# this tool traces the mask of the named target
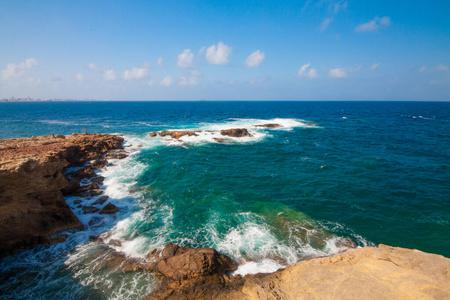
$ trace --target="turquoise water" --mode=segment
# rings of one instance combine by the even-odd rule
[[[49,103],[0,103],[0,138],[79,132],[98,132],[124,134],[126,148],[132,155],[100,173],[106,178],[104,189],[121,211],[117,218],[105,217],[95,226],[88,226],[84,232],[72,233],[66,243],[23,252],[0,261],[0,288],[12,297],[32,294],[36,298],[48,298],[72,295],[76,298],[134,299],[152,291],[156,285],[152,275],[147,273],[117,274],[101,268],[91,257],[100,249],[98,245],[88,241],[89,235],[105,233],[105,240],[118,239],[123,243],[115,248],[130,256],[143,257],[148,252],[169,242],[198,247],[213,247],[239,262],[238,274],[272,271],[305,258],[336,253],[346,248],[350,239],[359,246],[374,245],[381,243],[450,256],[450,102],[424,102],[67,102]],[[153,130],[187,129],[201,131],[197,137],[183,137],[180,141],[148,137]],[[222,144],[213,140],[221,129],[247,127],[253,138],[231,139]],[[73,204],[75,197],[68,197],[67,201],[85,224],[97,216],[80,215]],[[281,128],[266,129],[253,126],[268,123],[282,124]]]

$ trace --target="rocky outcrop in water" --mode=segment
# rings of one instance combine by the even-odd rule
[[[232,129],[222,130],[220,131],[221,135],[233,137],[252,137],[254,136],[250,134],[247,129],[243,128],[239,128],[237,129]]]
[[[197,136],[197,132],[199,131],[163,131],[159,132],[153,132],[149,134],[151,137],[155,137],[159,135],[159,136],[163,137],[167,137],[168,136],[174,139],[179,139],[184,136]]]
[[[11,254],[19,249],[28,249],[40,244],[46,244],[50,242],[53,234],[70,229],[82,229],[83,226],[64,200],[63,193],[81,192],[79,181],[87,177],[96,176],[90,167],[81,169],[70,183],[63,175],[65,168],[85,165],[88,161],[101,159],[102,155],[113,149],[122,149],[123,138],[118,136],[102,134],[74,134],[70,136],[61,135],[0,140],[0,257]],[[92,193],[93,189],[87,192]]]
[[[254,127],[261,128],[276,128],[283,127],[282,125],[273,123],[269,123],[269,124],[258,125],[254,125]]]
[[[174,281],[163,285],[147,298],[150,299],[323,299],[450,299],[450,259],[438,255],[426,253],[420,251],[381,245],[377,248],[369,247],[354,249],[350,249],[334,256],[314,258],[299,262],[273,273],[231,277],[221,274],[209,274],[205,277],[198,277],[194,280],[190,279]]]

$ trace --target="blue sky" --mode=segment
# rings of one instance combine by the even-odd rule
[[[1,0],[0,5],[0,98],[17,97],[116,100],[440,100],[450,100],[450,1],[363,1],[347,0],[263,1],[40,1]]]

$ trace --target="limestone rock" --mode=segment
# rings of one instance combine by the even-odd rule
[[[426,253],[420,251],[380,245],[378,248],[368,247],[356,249],[350,249],[334,256],[314,258],[294,264],[272,274],[258,274],[245,276],[242,281],[238,281],[229,288],[219,287],[201,296],[206,299],[334,299],[450,299],[450,259],[438,255]],[[183,294],[176,297],[171,296],[171,299],[188,299],[193,297],[197,294],[186,289]]]

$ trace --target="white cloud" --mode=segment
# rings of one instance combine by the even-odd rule
[[[128,80],[138,80],[144,78],[148,75],[149,71],[149,66],[148,64],[144,64],[140,67],[135,67],[131,69],[128,69],[124,70],[122,77],[123,79]]]
[[[25,60],[26,61],[18,64],[10,63],[7,66],[5,70],[2,70],[2,78],[6,80],[8,79],[15,78],[22,76],[25,72],[25,71],[30,69],[33,67],[38,65],[38,61],[34,58],[29,58]]]
[[[346,1],[341,1],[337,2],[332,5],[333,9],[333,11],[336,15],[340,10],[343,10],[347,8],[348,4],[348,2]]]
[[[426,66],[422,66],[419,70],[419,72],[423,72],[427,70],[428,67]]]
[[[446,71],[448,68],[448,66],[441,64],[439,65],[435,68],[439,71]]]
[[[113,69],[109,69],[111,70],[105,70],[103,73],[103,77],[107,80],[114,80],[116,79],[116,75]]]
[[[355,30],[357,32],[363,32],[374,31],[381,27],[382,26],[388,26],[392,23],[391,22],[390,18],[386,16],[387,17],[381,17],[383,18],[376,17],[372,20],[366,23],[361,24],[356,27]]]
[[[260,52],[260,50],[258,50],[254,52],[245,60],[244,64],[248,67],[250,68],[254,67],[258,67],[264,59],[265,58],[265,54],[264,52]]]
[[[336,68],[334,69],[330,69],[328,73],[329,76],[333,78],[345,78],[347,77],[347,73],[344,69],[340,68]]]
[[[333,20],[333,18],[331,17],[324,19],[323,23],[322,21],[320,28],[319,26],[319,30],[323,32],[323,31],[327,30],[326,29]]]
[[[381,17],[383,18],[379,19],[379,23],[382,25],[386,26],[390,26],[391,25],[391,21],[389,17],[385,16],[386,17]]]
[[[232,51],[232,47],[230,47],[221,42],[219,42],[217,46],[213,45],[207,48],[206,51],[206,57],[208,61],[210,64],[223,65],[227,64],[229,62],[228,57],[231,53]]]
[[[170,76],[168,76],[164,78],[160,81],[161,86],[170,87],[173,83],[173,78]]]
[[[93,71],[98,72],[102,72],[102,69],[97,65],[93,63],[89,63],[88,67]]]
[[[370,70],[373,71],[377,68],[379,68],[377,67],[381,64],[379,63],[375,63],[371,65]]]
[[[75,77],[77,81],[83,81],[84,79],[84,75],[80,73],[75,76]]]
[[[185,49],[178,57],[177,66],[181,68],[191,68],[193,67],[193,63],[194,55],[191,51],[190,49]]]
[[[188,76],[182,76],[181,75],[179,84],[181,85],[188,86],[194,86],[198,84],[198,78],[202,76],[203,74],[197,70],[192,70]]]
[[[162,56],[161,58],[160,56],[156,61],[156,62],[161,68],[164,67],[163,60]]]
[[[299,76],[307,77],[313,79],[317,78],[318,77],[317,70],[313,68],[308,68],[312,65],[309,63],[304,65],[300,68],[300,69],[298,73]]]

